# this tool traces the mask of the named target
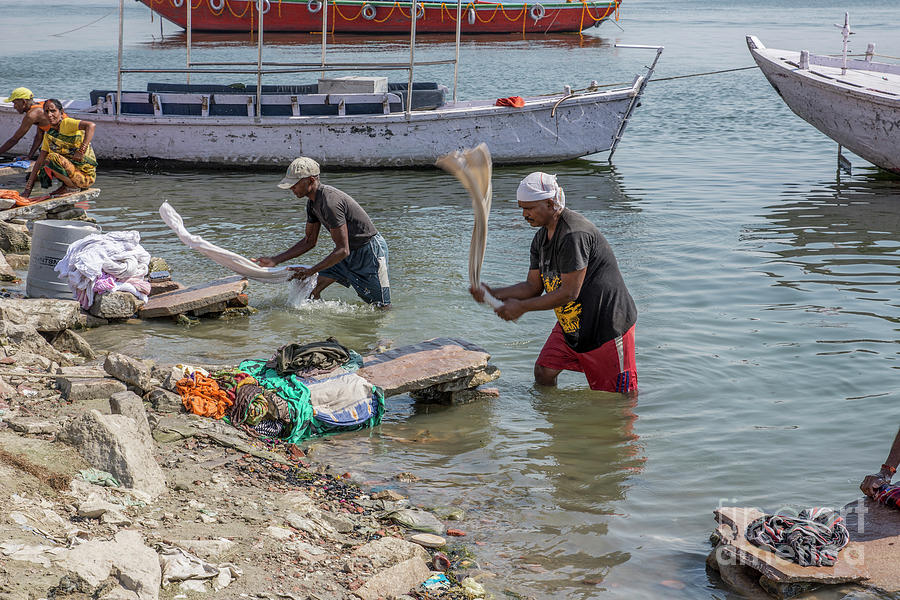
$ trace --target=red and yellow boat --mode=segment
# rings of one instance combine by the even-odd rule
[[[162,17],[182,28],[187,28],[188,2],[191,10],[191,30],[207,32],[244,32],[257,30],[261,13],[266,32],[322,32],[323,9],[327,11],[327,30],[332,33],[373,34],[409,33],[412,10],[412,1],[379,0],[203,0],[138,0]],[[467,0],[461,7],[461,33],[469,34],[580,32],[611,17],[618,21],[620,0],[576,0],[560,2],[493,2]],[[422,1],[416,3],[416,32],[421,33],[455,33],[457,25],[457,2]]]

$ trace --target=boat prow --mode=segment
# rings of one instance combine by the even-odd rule
[[[757,37],[749,35],[745,38],[751,54],[768,81],[792,111],[830,138],[880,168],[900,174],[900,65],[873,61],[875,47],[871,45],[865,60],[816,55],[807,52],[767,48]]]

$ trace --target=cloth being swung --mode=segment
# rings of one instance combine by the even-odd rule
[[[481,286],[480,275],[486,248],[487,227],[492,198],[492,161],[489,149],[484,142],[474,148],[458,151],[440,157],[435,164],[457,178],[468,191],[472,201],[474,221],[469,253],[469,274],[470,286],[477,288]],[[498,308],[502,303],[485,290],[484,300],[494,308]]]
[[[792,561],[802,566],[833,566],[841,549],[845,547],[849,541],[849,533],[843,522],[843,518],[831,510],[820,508],[810,508],[800,512],[796,518],[784,515],[766,515],[755,520],[747,526],[746,537],[753,545],[766,549],[783,559]]]
[[[265,283],[280,283],[289,281],[293,273],[288,266],[282,266],[269,268],[261,267],[249,259],[245,257],[210,243],[199,236],[188,232],[184,225],[182,217],[166,201],[159,207],[159,213],[164,222],[175,232],[177,236],[184,244],[209,258],[214,262],[244,277]],[[293,287],[291,296],[300,299],[307,299],[317,284],[317,274],[301,280],[290,280]]]

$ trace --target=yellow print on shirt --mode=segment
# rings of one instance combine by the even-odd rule
[[[581,304],[573,301],[554,309],[559,323],[563,331],[570,334],[578,331],[580,327],[580,317],[582,310]],[[557,274],[549,275],[541,274],[545,292],[549,293],[557,289],[561,286],[561,279]]]

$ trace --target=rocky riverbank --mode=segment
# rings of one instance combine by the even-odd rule
[[[174,389],[179,370],[119,354],[100,357],[74,330],[89,324],[75,302],[0,299],[0,541],[0,598],[94,598],[121,599],[192,598],[208,592],[218,598],[360,599],[395,598],[485,598],[483,583],[491,578],[468,554],[463,531],[452,528],[459,511],[425,512],[389,487],[372,494],[354,484],[349,473],[332,472],[310,446],[268,445],[221,421],[186,414]],[[398,485],[411,475],[398,473]]]

